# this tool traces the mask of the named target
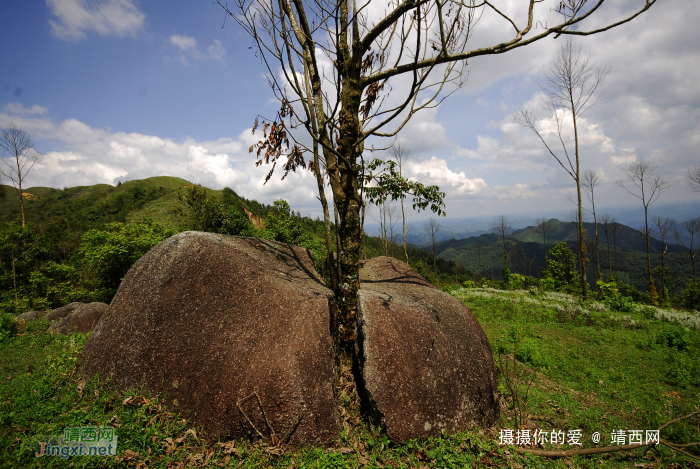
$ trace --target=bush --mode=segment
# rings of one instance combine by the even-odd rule
[[[631,313],[637,311],[638,308],[632,297],[620,294],[619,286],[614,281],[606,282],[599,280],[597,283],[599,294],[601,297],[601,302],[607,305],[612,310],[625,313]]]
[[[548,257],[546,261],[547,265],[547,269],[543,273],[543,279],[548,279],[549,282],[554,284],[554,288],[558,291],[576,291],[580,283],[580,277],[577,272],[576,261],[576,256],[568,246],[566,242],[558,242],[549,251]]]
[[[518,289],[522,289],[524,282],[525,284],[526,277],[520,274],[514,273],[510,273],[508,281],[508,288],[512,290]]]
[[[681,293],[681,304],[685,307],[691,309],[700,310],[700,279],[691,279],[687,282],[687,286],[685,290]]]
[[[121,280],[134,263],[147,252],[166,238],[174,235],[174,231],[150,220],[135,224],[111,223],[106,226],[107,230],[90,230],[83,235],[83,241],[79,251],[87,265],[87,275],[92,274],[99,283],[99,286],[116,290]]]
[[[13,314],[5,312],[0,312],[0,342],[13,335],[16,331],[16,324],[15,317]]]
[[[690,342],[685,330],[679,327],[668,327],[656,334],[653,339],[653,344],[667,348],[671,348],[683,352],[689,350]]]

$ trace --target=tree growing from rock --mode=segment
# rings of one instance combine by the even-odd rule
[[[537,112],[522,107],[515,117],[516,122],[534,132],[542,144],[576,183],[577,197],[579,240],[579,265],[581,281],[581,290],[584,301],[587,297],[585,239],[583,223],[581,186],[582,180],[579,145],[578,122],[582,115],[601,99],[599,91],[609,71],[606,67],[595,67],[590,60],[590,54],[585,51],[569,37],[560,47],[554,60],[543,72],[544,78],[540,81],[539,86],[546,97],[543,106],[555,120],[556,130],[550,133],[561,147],[561,151],[555,151],[554,145],[547,140],[547,132],[538,127]],[[570,120],[574,135],[573,160],[565,137],[565,131]]]
[[[652,273],[651,263],[650,240],[650,233],[648,219],[648,207],[655,202],[665,190],[670,187],[669,183],[656,173],[656,167],[646,161],[642,161],[629,164],[627,171],[627,177],[629,181],[636,189],[634,189],[627,185],[621,180],[616,183],[643,203],[645,218],[645,225],[643,231],[645,237],[647,253],[647,266],[649,295],[651,303],[656,305],[658,296],[656,290]]]
[[[0,167],[0,175],[9,179],[17,192],[20,203],[20,207],[22,227],[26,227],[25,218],[24,203],[25,195],[22,186],[25,179],[35,164],[39,162],[43,159],[42,155],[34,150],[34,143],[30,135],[25,131],[18,127],[13,122],[7,127],[0,132],[0,148],[7,156],[4,158],[0,159],[3,163]]]
[[[334,293],[339,307],[339,343],[344,354],[351,354],[354,332],[356,296],[359,288],[359,261],[362,232],[361,212],[367,187],[365,149],[373,138],[394,138],[418,111],[437,106],[454,91],[466,83],[467,60],[482,56],[502,54],[549,37],[597,34],[630,21],[650,8],[656,0],[646,0],[628,16],[594,29],[586,29],[582,23],[597,16],[605,0],[590,4],[585,0],[563,0],[547,6],[531,0],[518,17],[511,17],[491,2],[447,2],[443,0],[390,0],[383,9],[369,9],[369,1],[362,3],[345,0],[314,0],[308,3],[297,0],[234,0],[234,12],[220,2],[216,1],[253,39],[255,48],[266,68],[268,82],[282,106],[276,117],[263,121],[263,140],[250,148],[258,155],[258,164],[272,164],[270,177],[281,157],[284,175],[299,168],[310,168],[316,176],[321,201],[327,182],[333,195],[334,210],[337,215],[338,259],[338,278]],[[511,37],[486,46],[470,47],[477,21],[485,11],[514,30]],[[395,189],[413,197],[413,207],[442,213],[444,206],[439,189],[399,179],[397,174]],[[308,146],[294,136],[294,128],[303,128],[312,138]],[[544,20],[552,8],[558,15],[558,22]],[[408,85],[399,87],[397,81],[402,79]]]

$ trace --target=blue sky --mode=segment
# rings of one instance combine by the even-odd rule
[[[256,114],[271,116],[278,107],[264,79],[265,69],[254,52],[252,40],[231,20],[226,21],[223,11],[209,1],[61,0],[4,1],[0,6],[0,47],[0,127],[13,122],[32,134],[44,159],[28,176],[28,184],[55,187],[108,183],[159,175],[174,175],[215,188],[230,187],[244,196],[268,203],[283,197],[304,214],[320,215],[313,177],[305,172],[261,185],[267,170],[255,167],[247,148],[256,140],[249,132]],[[673,186],[660,199],[663,203],[700,201],[700,196],[685,189],[684,170],[700,162],[700,27],[700,2],[661,0],[648,12],[625,26],[581,41],[597,64],[612,66],[604,100],[583,117],[581,124],[583,168],[596,170],[603,176],[596,197],[600,208],[637,203],[616,185],[630,162],[649,160]],[[424,182],[439,185],[447,194],[447,212],[450,217],[481,216],[567,209],[574,194],[573,182],[526,132],[512,122],[512,116],[523,104],[538,104],[536,80],[557,49],[557,41],[549,39],[502,56],[469,60],[469,83],[437,109],[417,114],[398,138],[414,150],[408,175]],[[475,31],[475,44],[488,43],[509,29],[495,18],[485,16]],[[643,1],[623,0],[602,8],[602,20],[619,17]],[[498,3],[507,9],[521,2],[504,0]],[[546,127],[549,117],[543,114],[541,124]],[[428,215],[410,214],[414,220]]]

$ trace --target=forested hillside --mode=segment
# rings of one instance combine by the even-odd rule
[[[599,246],[601,273],[605,279],[614,277],[641,290],[647,289],[646,265],[646,243],[642,233],[625,225],[616,224],[616,236],[606,236],[599,224]],[[482,234],[484,235],[464,239],[443,241],[438,246],[438,257],[458,262],[471,272],[481,272],[484,276],[502,279],[503,247],[502,241],[496,234]],[[539,276],[546,267],[545,258],[545,246],[541,235],[534,226],[514,231],[508,238],[508,263],[512,272],[524,275]],[[669,270],[672,292],[678,293],[692,276],[692,267],[689,255],[678,244],[669,244],[666,251],[664,263]],[[576,252],[577,239],[575,223],[551,220],[551,226],[546,235],[546,250],[559,242],[566,242]],[[587,277],[592,287],[598,278],[595,245],[595,227],[593,223],[585,223],[589,263]],[[652,268],[660,267],[661,241],[652,238]]]
[[[46,310],[75,301],[110,301],[124,275],[137,259],[165,238],[181,231],[194,230],[233,235],[252,236],[286,242],[311,249],[315,256],[317,269],[321,275],[329,275],[323,261],[326,255],[323,221],[300,216],[283,200],[267,206],[241,196],[230,189],[212,190],[175,177],[155,177],[121,183],[115,187],[103,184],[59,189],[35,187],[24,190],[26,228],[21,228],[19,202],[15,189],[0,185],[0,312],[15,314],[33,309]],[[456,270],[454,262],[440,259],[437,264],[444,277],[460,283],[469,277],[464,269]],[[369,258],[388,253],[378,238],[367,237],[364,242],[363,257]],[[411,251],[412,264],[421,273],[435,277],[427,268],[430,256],[424,250]]]

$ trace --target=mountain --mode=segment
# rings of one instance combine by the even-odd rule
[[[610,235],[606,238],[602,225],[598,225],[601,272],[605,279],[618,270],[621,280],[641,290],[647,290],[646,255],[646,242],[642,233],[626,225],[615,224],[616,236]],[[463,239],[452,239],[440,242],[437,251],[439,257],[457,262],[472,272],[480,272],[484,275],[500,279],[503,259],[503,243],[500,237],[491,233]],[[509,269],[515,273],[539,276],[546,266],[544,241],[533,225],[513,232],[508,240]],[[670,244],[665,255],[665,266],[670,268],[672,276],[679,281],[677,288],[681,288],[687,279],[693,276],[690,259],[682,247],[675,244]],[[548,251],[555,243],[565,241],[576,254],[578,252],[577,225],[572,222],[562,222],[552,218],[550,227],[546,235],[546,247]],[[587,233],[586,242],[590,261],[587,272],[587,277],[592,284],[597,277],[597,265],[595,253],[595,227],[593,223],[583,223]],[[660,264],[661,241],[652,238],[650,243],[652,248],[652,270]],[[660,280],[656,277],[657,289]]]

